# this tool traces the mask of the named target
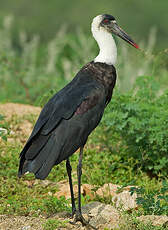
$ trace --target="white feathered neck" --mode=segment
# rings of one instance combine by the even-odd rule
[[[117,58],[117,48],[114,40],[111,34],[103,28],[104,27],[99,26],[101,21],[102,21],[102,15],[99,15],[95,17],[92,22],[91,29],[93,36],[97,42],[100,49],[98,56],[94,59],[94,62],[100,62],[105,63],[111,65],[115,65]]]

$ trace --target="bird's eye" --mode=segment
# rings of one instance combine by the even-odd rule
[[[108,19],[104,19],[103,22],[104,23],[106,24],[110,22],[109,21]]]

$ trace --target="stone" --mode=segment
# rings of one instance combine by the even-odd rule
[[[69,185],[69,182],[65,180],[63,181],[61,181],[57,183],[58,187],[58,190],[60,190],[53,195],[57,196],[59,199],[61,196],[65,196],[66,199],[72,198],[71,197]],[[94,186],[87,184],[83,184],[81,187],[81,194],[84,196],[89,195],[92,200],[94,197],[94,192],[93,194],[92,190],[94,187]],[[78,194],[78,185],[76,184],[73,185],[74,194],[77,198]]]
[[[86,213],[88,215],[89,223],[90,224],[95,227],[99,229],[105,229],[103,228],[113,229],[119,227],[120,217],[121,219],[120,214],[118,210],[110,205],[106,205],[99,202],[92,202],[82,207],[82,213]]]
[[[27,226],[22,227],[22,230],[28,230],[32,227],[29,225]]]
[[[91,201],[95,196],[95,192],[93,192],[94,186],[92,185],[87,184],[83,184],[82,186],[83,190],[83,196],[84,196],[88,195],[90,198]]]
[[[96,194],[99,196],[103,197],[112,196],[116,195],[118,190],[120,187],[120,186],[115,184],[109,183],[110,184],[105,184],[96,191]]]
[[[145,224],[150,223],[154,226],[158,226],[162,225],[160,226],[166,226],[167,228],[168,220],[168,216],[164,215],[165,216],[152,215],[148,215],[144,216],[144,215],[136,218],[139,219],[137,220],[144,222]]]
[[[128,210],[137,208],[136,200],[137,196],[137,195],[135,192],[132,196],[129,192],[132,186],[130,186],[124,187],[122,192],[118,193],[118,190],[122,187],[120,186],[115,184],[109,183],[110,184],[105,184],[100,188],[96,191],[96,194],[102,197],[107,197],[111,196],[111,199],[115,207],[124,210]]]
[[[67,199],[70,199],[71,197],[69,185],[70,184],[66,181],[61,181],[57,183],[58,187],[58,190],[60,190],[53,195],[56,196],[57,198],[61,198],[59,197],[63,196]],[[78,187],[76,183],[74,186],[73,184],[73,188],[74,194],[76,197],[78,193]],[[81,193],[83,193],[83,190],[81,186]]]
[[[124,210],[124,211],[132,209],[136,209],[138,206],[136,202],[137,194],[135,193],[134,192],[132,196],[129,191],[124,191],[116,195],[112,198],[112,201],[115,207],[119,209]]]

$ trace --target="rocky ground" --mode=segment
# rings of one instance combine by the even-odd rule
[[[95,196],[106,197],[104,196],[110,197],[113,204],[113,206],[104,204],[99,202],[92,202],[82,208],[83,216],[88,220],[90,224],[98,229],[120,229],[120,225],[124,225],[125,219],[123,215],[123,211],[127,211],[131,210],[138,209],[136,202],[137,195],[135,192],[131,197],[130,192],[130,186],[126,187],[119,192],[118,193],[119,186],[109,183],[96,190],[93,186],[86,184],[82,184],[82,195],[89,195],[92,201]],[[25,216],[16,216],[0,215],[0,230],[40,230],[44,229],[44,225],[48,219],[48,217],[41,216],[37,217]],[[12,115],[23,116],[31,113],[35,114],[39,114],[41,109],[38,107],[27,105],[8,103],[0,105],[0,113],[5,115],[6,119],[10,119]],[[69,221],[71,220],[68,214],[63,212],[50,217],[51,220],[66,221],[63,225],[55,229],[70,229],[79,230],[90,229],[87,227],[83,227],[79,222],[75,225],[70,224]],[[153,215],[149,216],[141,216],[137,218],[139,220],[145,222],[143,223],[151,222],[151,224],[156,226],[161,225],[167,226],[168,220],[168,216],[156,216]],[[70,195],[69,186],[67,181],[62,181],[58,183],[59,187],[59,191],[55,194],[51,194],[58,197],[64,196],[69,199]],[[22,136],[30,134],[32,128],[32,124],[27,120],[19,124],[18,135]],[[42,186],[46,186],[54,182],[46,180],[42,181],[32,180],[34,181],[27,181],[29,187],[36,183],[41,183]],[[75,194],[77,194],[77,186],[74,186]]]
[[[125,219],[118,210],[114,207],[110,205],[106,205],[99,202],[93,202],[83,207],[82,212],[83,212],[83,216],[89,221],[89,224],[99,230],[109,229],[120,229],[120,226],[124,226]],[[47,219],[44,217],[37,217],[13,216],[1,215],[0,218],[0,229],[3,230],[43,230],[44,228],[43,227]],[[61,227],[56,228],[56,229],[69,230],[84,230],[93,229],[90,227],[83,227],[79,222],[75,225],[70,224],[69,221],[73,221],[70,219],[68,214],[63,212],[64,213],[59,213],[51,217],[52,220],[66,221],[66,224]],[[155,226],[159,226],[161,225],[166,227],[168,223],[168,216],[159,216],[150,215],[146,216],[142,216],[137,218],[138,220],[143,222],[146,223],[150,223]],[[126,228],[130,230],[132,229],[130,228]]]
[[[106,228],[109,229],[113,229],[119,226],[120,216],[119,212],[113,207],[109,205],[105,205],[101,203],[97,202],[94,202],[87,205],[82,209],[83,215],[89,222],[90,224],[98,229],[102,229]],[[46,220],[46,218],[42,217],[34,218],[36,217],[13,216],[9,216],[3,215],[1,216],[0,217],[0,229],[3,230],[11,229],[16,230],[20,229],[22,230],[26,230],[30,229],[35,230],[41,230],[44,228],[42,227]],[[79,223],[78,222],[75,226],[67,222],[72,221],[67,214],[63,212],[58,214],[54,216],[52,216],[52,219],[56,219],[61,221],[66,220],[67,220],[66,227],[60,227],[57,229],[71,229],[78,230],[93,229],[89,227],[84,227]]]

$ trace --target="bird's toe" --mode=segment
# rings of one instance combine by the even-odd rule
[[[75,216],[73,221],[70,221],[70,223],[74,225],[78,222],[81,222],[83,226],[87,226],[89,228],[87,229],[92,229],[96,230],[98,229],[90,224],[89,223],[83,216],[80,212],[76,211]]]

